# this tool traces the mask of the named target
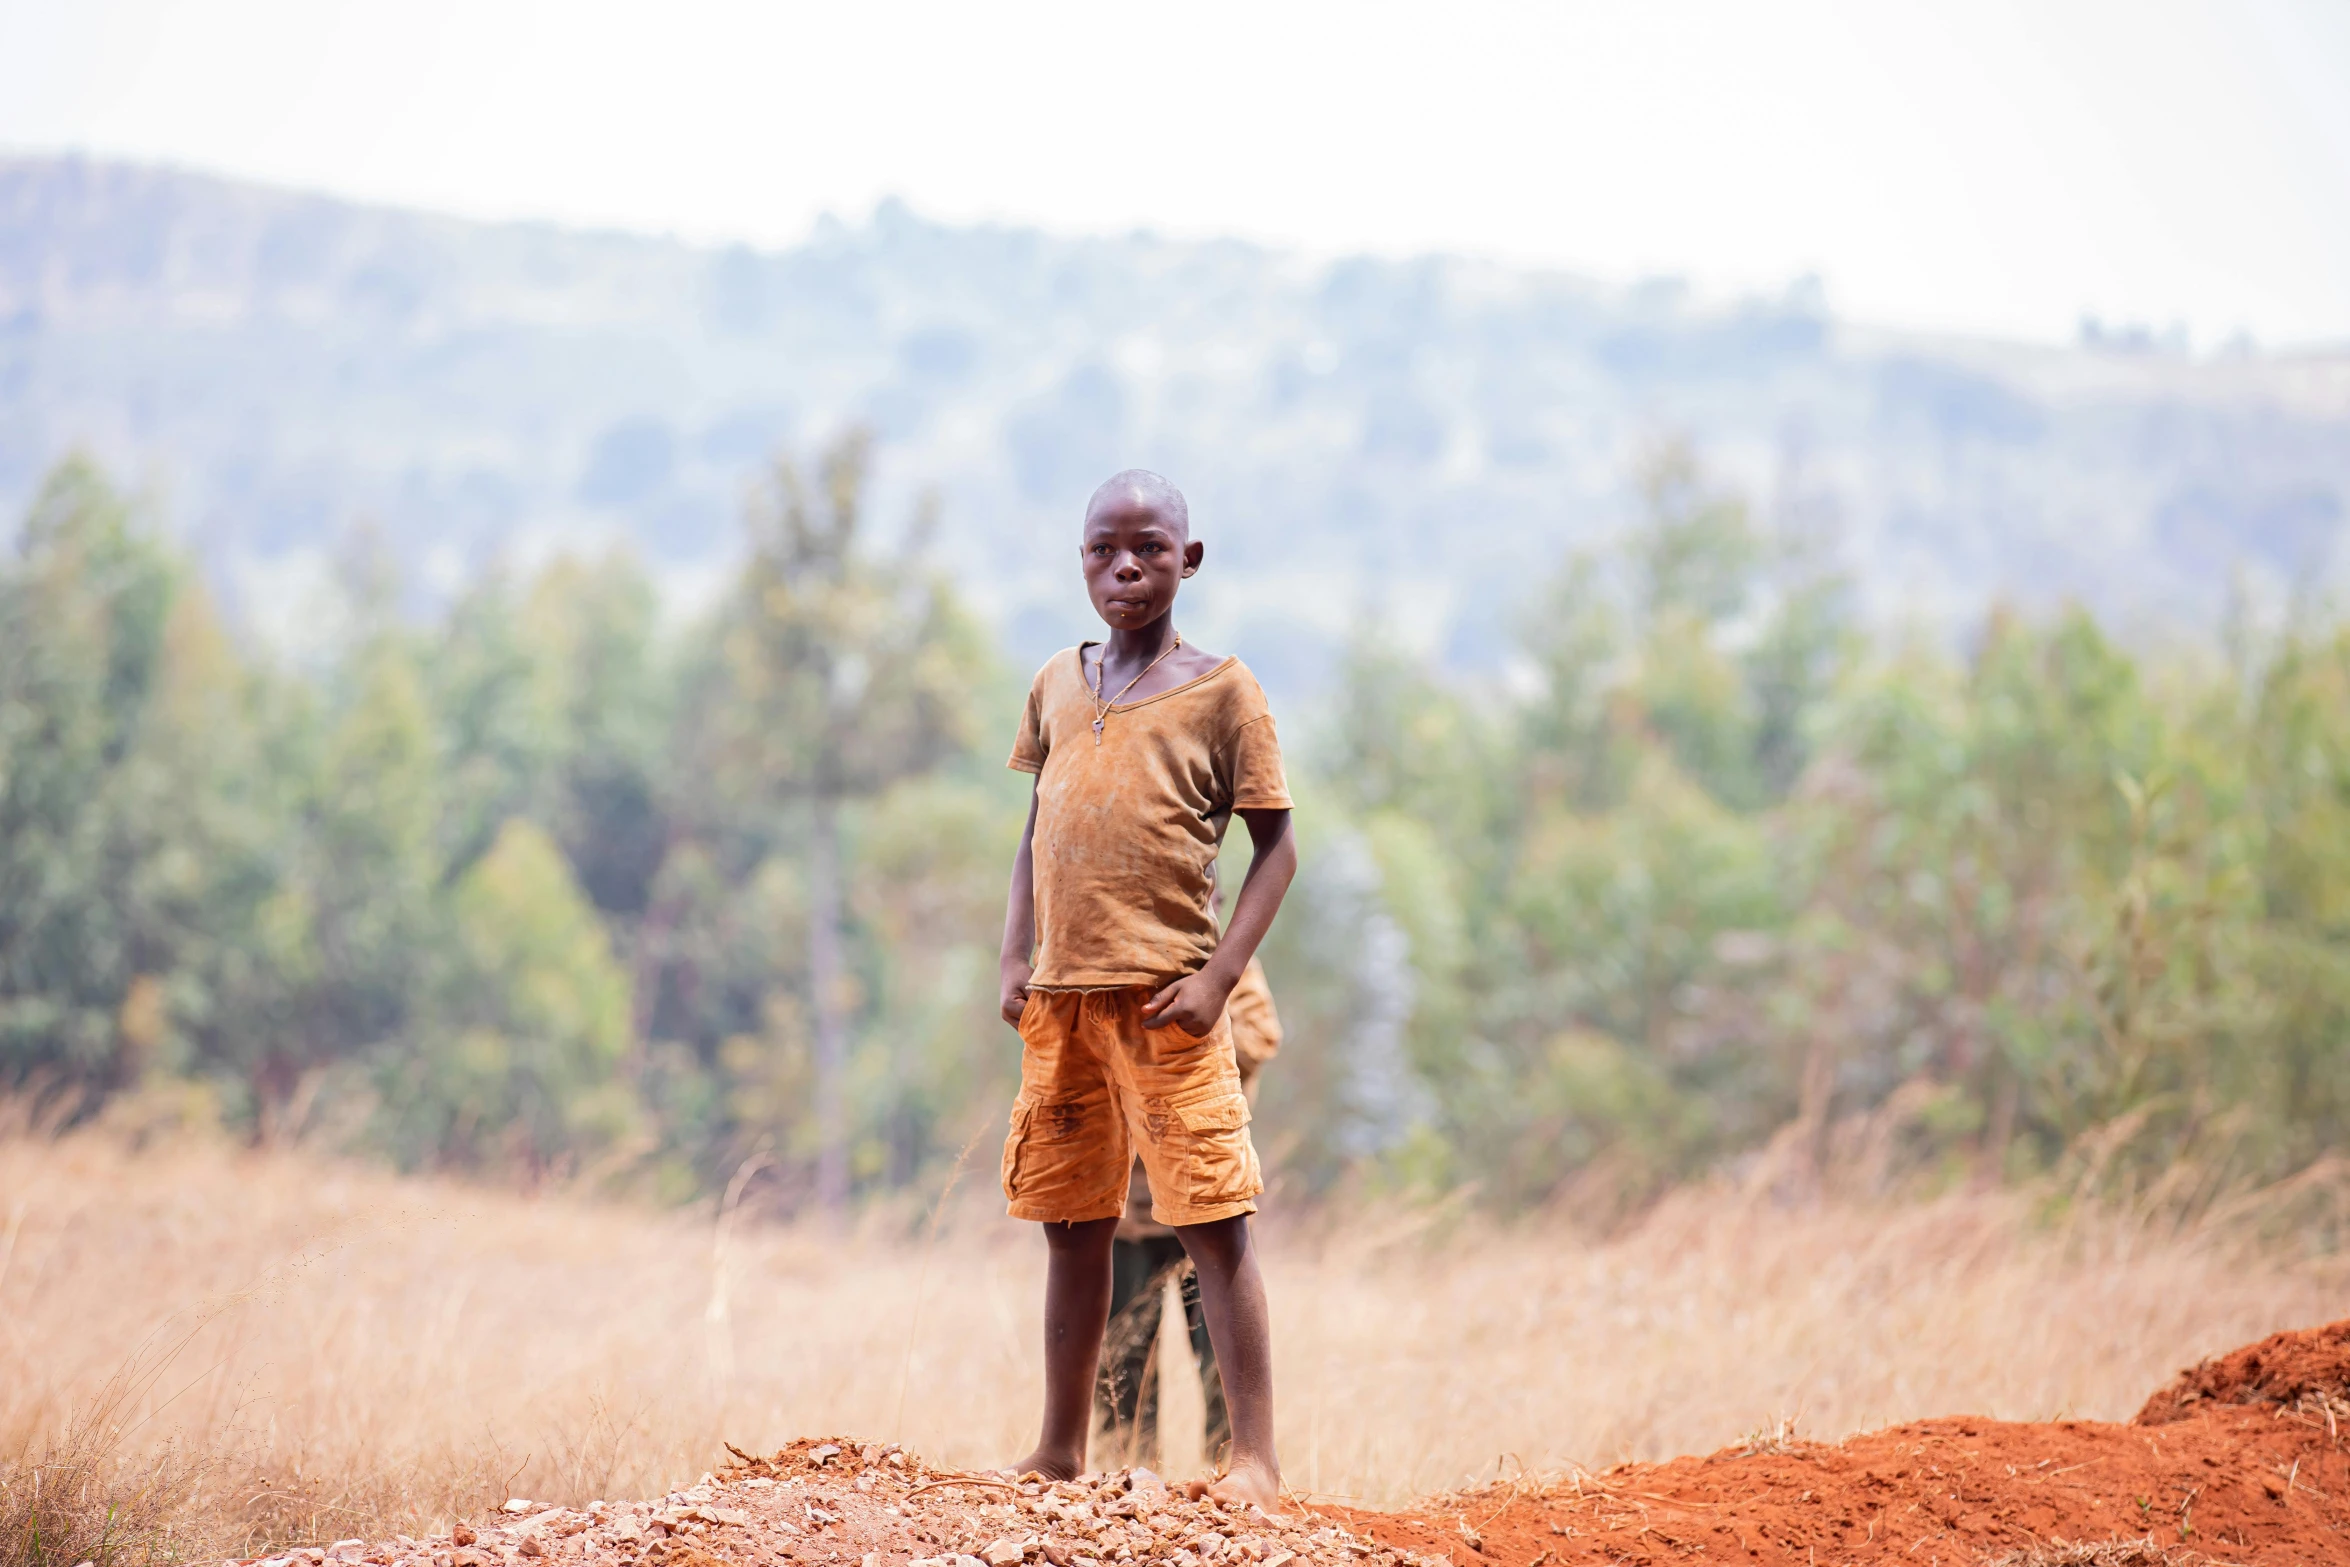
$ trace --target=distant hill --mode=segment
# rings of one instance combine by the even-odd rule
[[[945,503],[938,546],[1025,659],[1066,643],[1086,626],[1068,555],[1085,492],[1117,466],[1157,466],[1186,487],[1212,552],[1191,623],[1201,641],[1239,648],[1277,685],[1307,689],[1349,623],[1377,615],[1466,668],[1501,657],[1510,607],[1573,545],[1621,526],[1642,444],[1680,430],[1758,500],[1831,524],[1880,614],[1960,615],[1998,594],[2035,604],[2077,595],[2126,624],[2211,626],[2237,569],[2278,593],[2332,573],[2350,502],[2350,355],[2188,357],[2125,344],[2059,350],[1901,335],[1831,320],[1813,294],[1702,307],[1669,282],[1624,289],[1459,259],[1314,263],[1252,246],[940,226],[893,205],[779,253],[386,210],[153,168],[61,157],[0,161],[0,505],[13,517],[46,466],[76,444],[160,488],[169,517],[249,618],[274,623],[362,521],[394,547],[419,595],[443,594],[490,558],[624,536],[688,594],[729,558],[744,480],[764,453],[864,419],[882,436],[883,523],[932,483]]]

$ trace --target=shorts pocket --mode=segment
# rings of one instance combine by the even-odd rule
[[[1020,1195],[1023,1155],[1026,1149],[1033,1107],[1026,1099],[1015,1101],[1001,1161],[1001,1185],[1007,1200],[1016,1202]]]
[[[1210,1133],[1223,1132],[1245,1127],[1250,1122],[1250,1108],[1244,1095],[1234,1092],[1191,1104],[1174,1106],[1175,1113],[1187,1132]]]
[[[1007,1200],[1031,1209],[1051,1209],[1058,1217],[1081,1217],[1107,1200],[1104,1194],[1122,1191],[1127,1172],[1126,1162],[1114,1158],[1111,1143],[1117,1132],[1112,1106],[1094,1097],[1024,1097],[1016,1103],[1004,1157],[1004,1183]]]
[[[1029,1042],[1035,1023],[1049,1005],[1049,993],[1032,988],[1026,994],[1019,1021],[1014,1027],[1025,1044]]]
[[[1170,1024],[1163,1031],[1173,1044],[1173,1049],[1170,1054],[1195,1052],[1209,1048],[1216,1038],[1216,1030],[1212,1027],[1206,1034],[1193,1034],[1178,1025]]]
[[[1183,1082],[1203,1083],[1237,1076],[1237,1060],[1232,1054],[1229,1032],[1220,1021],[1203,1034],[1194,1034],[1174,1022],[1146,1032],[1148,1057],[1157,1069]]]
[[[1170,1107],[1183,1130],[1187,1183],[1192,1204],[1213,1205],[1245,1201],[1263,1189],[1258,1164],[1247,1129],[1251,1118],[1248,1100],[1238,1091],[1228,1091]]]

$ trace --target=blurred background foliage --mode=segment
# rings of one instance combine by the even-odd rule
[[[1363,625],[1329,704],[1285,717],[1305,869],[1264,955],[1291,1038],[1265,1083],[1258,1137],[1290,1199],[1354,1187],[1621,1213],[1680,1178],[1729,1166],[1775,1182],[2004,1180],[2051,1172],[2128,1185],[2268,1179],[2308,1167],[2342,1142],[2350,1092],[2350,629],[2309,615],[2274,636],[2149,657],[2076,612],[2035,623],[1993,610],[1963,654],[1865,629],[1824,539],[1713,484],[1688,449],[1665,446],[1644,471],[1644,512],[1612,549],[1568,560],[1510,616],[1518,654],[1507,680],[1467,686]],[[335,650],[317,667],[287,668],[227,628],[194,569],[86,462],[51,474],[0,572],[0,1079],[71,1116],[216,1119],[254,1138],[327,1137],[400,1163],[693,1199],[758,1159],[785,1206],[935,1189],[969,1143],[990,1141],[1017,1079],[1017,1042],[995,1017],[995,940],[1026,781],[1000,767],[1025,685],[964,608],[923,525],[885,558],[858,531],[865,448],[853,439],[757,488],[736,581],[691,623],[665,622],[650,578],[624,555],[488,574],[431,625],[395,615],[396,583],[363,548],[346,564]]]

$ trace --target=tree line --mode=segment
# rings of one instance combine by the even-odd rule
[[[1677,1178],[1743,1163],[1798,1183],[1856,1169],[1880,1180],[2004,1179],[2072,1165],[2097,1180],[2230,1182],[2304,1170],[2341,1140],[2350,1076],[2350,631],[2317,615],[2213,653],[2134,654],[2082,612],[1986,615],[1963,650],[1865,627],[1831,549],[1790,518],[1767,519],[1672,446],[1647,465],[1642,513],[1609,547],[1569,559],[1512,617],[1514,660],[1493,680],[1452,677],[1366,623],[1339,663],[1328,700],[1287,723],[1304,870],[1264,955],[1291,1039],[1266,1079],[1257,1132],[1283,1192],[1472,1189],[1497,1206],[1635,1204]],[[757,1161],[783,1204],[828,1204],[931,1183],[1002,1121],[1018,1049],[994,1015],[993,954],[1025,781],[1000,766],[1024,686],[937,570],[926,518],[881,551],[863,514],[864,444],[851,437],[807,469],[778,461],[756,485],[740,567],[711,610],[672,626],[647,575],[624,554],[485,574],[435,619],[402,616],[391,575],[358,556],[344,573],[338,634],[311,660],[264,653],[226,624],[197,573],[87,461],[65,462],[45,482],[0,573],[0,1082],[61,1118],[202,1116],[256,1138],[312,1135],[412,1166],[597,1183],[685,1201]]]

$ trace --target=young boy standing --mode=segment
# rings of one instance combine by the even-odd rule
[[[1012,874],[1001,962],[1002,1012],[1023,1037],[1022,1083],[1002,1161],[1011,1216],[1040,1221],[1049,1243],[1043,1438],[1019,1469],[1069,1479],[1083,1470],[1092,1398],[1111,1292],[1111,1248],[1137,1154],[1147,1172],[1153,1218],[1173,1228],[1198,1275],[1203,1312],[1225,1385],[1233,1437],[1227,1470],[1209,1494],[1275,1510],[1281,1481],[1273,1442],[1269,1315],[1248,1221],[1262,1184],[1225,1007],[1296,871],[1286,786],[1271,715],[1260,687],[1237,658],[1211,656],[1182,641],[1171,616],[1179,586],[1203,561],[1182,496],[1162,477],[1137,470],[1116,475],[1093,494],[1085,517],[1080,559],[1090,597],[1111,635],[1056,656],[1037,674],[1009,766],[1038,775]],[[1214,868],[1224,831],[1235,813],[1248,825],[1254,854],[1225,931],[1217,931]]]

